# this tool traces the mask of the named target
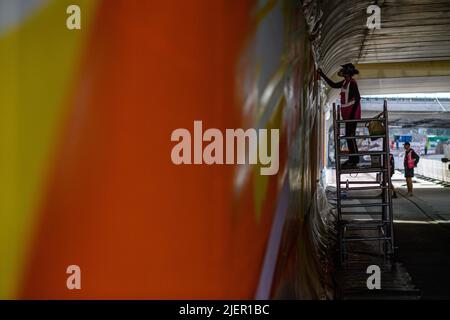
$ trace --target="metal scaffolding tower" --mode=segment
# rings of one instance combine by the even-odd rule
[[[382,113],[379,117],[354,120],[341,120],[340,107],[333,104],[333,121],[335,152],[336,186],[336,203],[338,223],[338,234],[341,264],[347,259],[349,243],[355,242],[378,241],[381,253],[386,257],[393,255],[394,251],[393,216],[392,201],[390,189],[391,181],[390,155],[388,121],[387,102],[385,99]],[[376,140],[383,139],[382,148],[378,151],[360,151],[353,153],[341,150],[341,140],[366,139]],[[352,136],[341,135],[341,130],[346,124],[356,122],[358,126],[365,126],[374,121],[379,121],[384,127],[384,133],[377,135],[363,134]],[[368,156],[372,157],[370,165],[344,165],[341,161],[353,156]],[[369,178],[365,180],[355,179],[356,174],[367,174]],[[380,194],[375,196],[370,194],[370,190],[380,190]]]

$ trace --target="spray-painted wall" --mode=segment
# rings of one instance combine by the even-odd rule
[[[1,180],[0,227],[0,298],[228,298],[285,297],[308,298],[331,297],[324,240],[327,212],[322,190],[317,183],[323,161],[320,147],[323,140],[319,91],[302,7],[295,1],[261,1],[197,0],[188,2],[104,0],[51,0],[23,6],[26,1],[16,2],[15,18],[0,33]],[[172,131],[177,128],[191,129],[194,120],[201,120],[207,128],[280,128],[280,168],[276,176],[261,176],[258,166],[232,165],[209,165],[176,166],[170,160]],[[68,4],[78,4],[82,11],[82,30],[68,30],[64,24]],[[80,265],[82,272],[82,291],[69,291],[66,286],[66,267],[73,264]]]

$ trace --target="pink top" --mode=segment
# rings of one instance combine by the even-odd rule
[[[356,108],[356,110],[353,118],[351,118],[352,109],[355,103],[355,99],[353,97],[350,101],[349,98],[349,93],[350,83],[352,83],[356,85],[356,81],[353,79],[349,80],[351,81],[344,82],[342,86],[340,95],[341,105],[341,113],[342,117],[344,120],[355,119],[361,119],[361,107],[360,103],[357,103]]]

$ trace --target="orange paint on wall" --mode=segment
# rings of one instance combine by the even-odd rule
[[[251,38],[254,27],[253,11],[254,1],[237,0],[153,1],[116,0],[103,2],[98,11],[79,74],[79,80],[70,99],[70,111],[60,141],[46,198],[40,213],[40,220],[22,292],[22,298],[252,298],[256,289],[272,219],[277,189],[276,176],[270,178],[268,197],[259,224],[255,218],[251,180],[236,200],[233,185],[236,166],[177,166],[171,163],[170,152],[174,144],[170,140],[171,132],[178,127],[192,130],[193,120],[202,120],[204,127],[235,128],[242,126],[241,103],[236,97],[235,71],[246,42]],[[80,265],[82,272],[82,291],[69,291],[66,287],[66,267],[72,264]]]

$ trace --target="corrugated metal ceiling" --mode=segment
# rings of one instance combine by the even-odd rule
[[[330,72],[336,72],[341,64],[351,62],[360,64],[369,63],[419,61],[444,60],[450,60],[450,0],[392,0],[378,1],[356,0],[314,0],[310,1],[302,1],[310,28],[310,33],[315,48],[317,60],[324,70]],[[378,5],[381,9],[381,29],[369,29],[366,24],[368,16],[367,7],[373,4]]]
[[[433,92],[450,92],[449,64],[450,60],[450,0],[382,0],[378,1],[358,0],[301,0],[309,28],[314,54],[319,66],[330,76],[337,72],[342,64],[350,62],[358,64],[362,71],[358,83],[362,95],[379,94]],[[368,29],[367,24],[367,8],[371,5],[378,5],[381,10],[381,29]],[[382,63],[389,65],[396,75],[390,75],[380,66],[380,71],[375,77],[364,75],[364,66],[372,70]],[[412,66],[412,62],[436,61],[432,71],[428,70],[430,63],[419,63]],[[334,101],[338,90],[330,90],[329,99]],[[428,118],[429,126],[434,121]],[[448,122],[444,127],[450,127]]]
[[[306,0],[302,3],[309,27],[309,31],[316,60],[321,68],[330,75],[336,72],[341,64],[351,62],[361,66],[380,63],[391,63],[402,68],[408,68],[399,64],[407,62],[450,61],[450,0],[392,0],[378,1],[356,0]],[[416,92],[450,92],[450,75],[446,74],[423,77],[403,78],[388,79],[390,76],[381,76],[376,79],[367,79],[361,81],[360,88],[362,94],[407,93]],[[371,29],[367,28],[368,7],[375,4],[381,8],[381,29]],[[448,63],[442,66],[448,68]],[[423,65],[424,70],[429,66]]]

